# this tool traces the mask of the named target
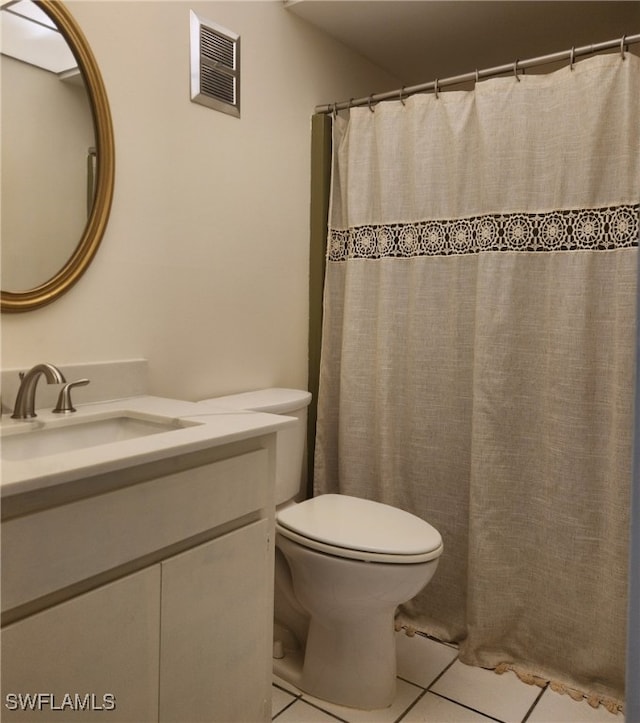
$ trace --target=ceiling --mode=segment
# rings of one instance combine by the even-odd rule
[[[397,78],[401,85],[408,86],[505,64],[518,59],[526,59],[640,33],[640,2],[636,0],[617,1],[513,0],[507,1],[475,0],[285,0],[286,8],[356,50]],[[390,89],[374,89],[378,92]]]
[[[77,74],[77,62],[66,41],[50,17],[30,0],[5,0],[0,3],[0,46],[2,54],[56,74]]]

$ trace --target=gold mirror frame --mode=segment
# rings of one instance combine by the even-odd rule
[[[36,0],[37,5],[53,19],[75,56],[84,79],[94,121],[97,155],[96,184],[94,202],[81,239],[70,257],[58,273],[44,283],[30,290],[22,292],[1,292],[1,312],[20,312],[32,310],[51,303],[65,293],[78,281],[92,260],[101,242],[110,213],[114,187],[115,157],[112,123],[107,96],[98,66],[88,43],[79,26],[67,8],[58,0]]]

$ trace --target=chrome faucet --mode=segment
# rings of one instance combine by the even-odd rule
[[[44,375],[49,384],[55,384],[66,383],[66,379],[60,370],[49,362],[36,365],[26,373],[20,373],[21,383],[16,398],[14,410],[10,418],[17,419],[27,419],[36,417],[35,408],[35,393],[37,384],[41,375]]]

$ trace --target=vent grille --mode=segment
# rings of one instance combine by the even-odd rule
[[[214,32],[211,28],[202,25],[200,35],[200,48],[202,57],[214,62],[215,63],[220,63],[230,70],[235,70],[235,43],[229,38]]]
[[[224,102],[235,105],[235,80],[230,76],[220,72],[213,68],[203,66],[201,70],[200,85],[201,93]]]
[[[191,10],[191,101],[239,117],[240,113],[239,71],[240,39],[238,35],[209,21],[199,17]]]

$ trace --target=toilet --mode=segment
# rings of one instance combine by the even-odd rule
[[[397,606],[411,599],[431,580],[443,549],[441,536],[436,529],[423,520],[403,510],[373,501],[340,494],[327,494],[304,500],[304,458],[307,412],[311,396],[307,391],[273,388],[205,400],[202,404],[230,409],[266,412],[296,417],[297,423],[276,433],[276,543],[274,653],[274,673],[312,696],[338,704],[366,710],[385,708],[394,702],[396,679],[396,663],[394,618]]]

